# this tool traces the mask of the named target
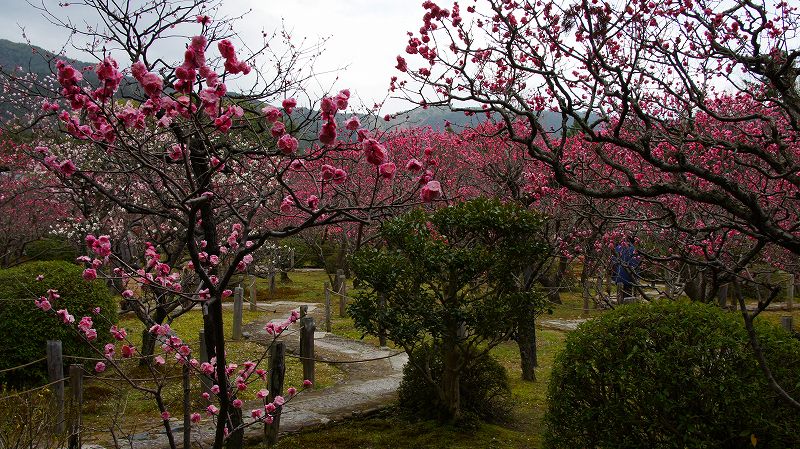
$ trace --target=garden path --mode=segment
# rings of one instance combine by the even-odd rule
[[[378,359],[357,363],[339,363],[345,378],[333,386],[320,390],[306,390],[286,403],[281,417],[280,428],[281,433],[297,431],[302,428],[323,425],[349,417],[368,413],[385,407],[393,402],[402,376],[402,370],[407,360],[407,354],[388,348],[381,348],[359,341],[352,340],[324,332],[315,332],[315,357],[319,360],[346,362],[369,359]],[[292,310],[298,310],[300,305],[309,305],[309,316],[314,317],[318,327],[322,327],[324,310],[317,304],[282,301],[258,304],[275,310],[264,317],[245,325],[244,329],[253,341],[266,343],[269,339],[263,327],[270,321],[282,322]],[[152,449],[168,447],[166,433],[162,430],[137,434],[131,437],[131,449]],[[201,424],[192,428],[192,439],[195,444],[207,447],[213,439],[213,424],[205,417]],[[282,339],[286,344],[287,354],[299,354],[299,326],[297,322],[289,328]],[[263,425],[246,428],[245,439],[250,443],[259,443],[263,437]],[[176,420],[174,426],[176,442],[182,442],[183,423]],[[263,401],[252,401],[242,406],[247,415],[251,409],[263,407]]]

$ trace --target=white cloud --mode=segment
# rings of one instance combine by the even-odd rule
[[[246,12],[238,30],[245,39],[260,40],[262,30],[270,31],[280,26],[282,17],[296,38],[306,37],[311,43],[328,36],[324,54],[319,59],[315,69],[323,71],[346,67],[345,71],[337,72],[338,80],[333,75],[320,78],[320,86],[330,86],[335,80],[335,89],[348,88],[368,106],[385,99],[390,77],[398,72],[394,69],[396,55],[402,53],[407,41],[406,31],[419,29],[423,12],[419,0],[287,0],[281,2],[260,0],[226,0],[221,13],[229,15]],[[27,36],[33,44],[52,50],[60,49],[67,37],[58,28],[50,24],[35,10],[23,0],[5,0],[4,14],[0,15],[0,37],[14,41],[23,41],[18,24],[25,27]],[[55,10],[69,15],[73,22],[80,23],[87,19],[89,23],[97,23],[97,18],[92,18],[92,12],[75,5],[65,8],[58,8],[57,1],[47,0],[46,4],[53,6]],[[409,108],[409,104],[389,100],[382,112],[393,112]],[[80,54],[68,52],[67,56],[78,58]]]

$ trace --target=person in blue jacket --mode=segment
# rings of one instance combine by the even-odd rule
[[[638,280],[639,257],[635,250],[633,237],[629,237],[625,240],[615,246],[615,253],[613,257],[612,274],[612,280],[617,284],[618,298],[618,302],[621,303],[634,296],[633,288],[636,284]]]

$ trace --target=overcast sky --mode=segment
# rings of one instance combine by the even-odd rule
[[[396,74],[396,55],[401,54],[407,43],[406,31],[419,29],[423,12],[420,0],[224,0],[223,13],[231,15],[248,11],[239,31],[244,36],[260,37],[262,29],[269,31],[278,27],[282,17],[296,38],[305,37],[312,41],[329,36],[325,52],[316,65],[317,70],[327,70],[347,66],[346,71],[340,73],[336,88],[349,88],[369,106],[385,98],[390,77]],[[24,26],[27,37],[34,44],[53,51],[61,48],[66,38],[62,30],[50,24],[24,0],[2,0],[2,13],[0,17],[0,38],[22,42],[20,26]],[[91,17],[90,12],[75,6],[60,8],[57,0],[43,0],[53,10],[69,16],[76,23]],[[389,113],[410,108],[405,102],[388,100],[382,112]],[[89,19],[89,23],[97,23],[96,16]],[[334,82],[331,78],[323,81],[326,85]],[[67,54],[67,56],[83,59],[76,54]]]

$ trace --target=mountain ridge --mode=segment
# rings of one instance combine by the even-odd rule
[[[476,126],[485,121],[487,117],[481,113],[468,116],[462,112],[455,112],[443,107],[430,107],[424,108],[420,106],[408,110],[392,114],[392,120],[388,122],[381,119],[376,120],[365,114],[356,114],[362,122],[375,122],[376,127],[384,131],[395,129],[405,130],[417,127],[429,127],[435,130],[442,131],[446,130],[449,124],[452,128],[459,129]],[[54,60],[58,54],[40,47],[24,43],[15,42],[5,39],[0,39],[0,68],[6,71],[15,71],[19,68],[41,77],[53,75],[56,69],[47,60]],[[97,85],[97,78],[92,70],[83,70],[96,64],[64,57],[59,58],[82,70],[85,78],[90,85]],[[552,130],[556,133],[560,133],[561,121],[561,115],[557,113],[544,111],[540,119],[544,128]],[[0,105],[0,109],[8,111],[7,105]]]

